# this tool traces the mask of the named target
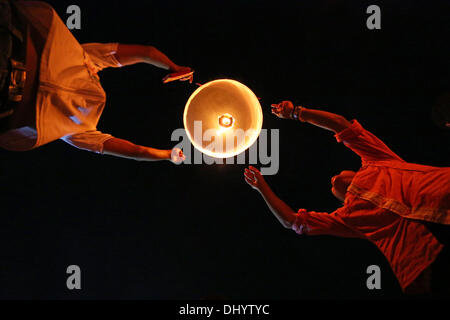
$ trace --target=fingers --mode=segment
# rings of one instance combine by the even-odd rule
[[[193,74],[189,75],[189,76],[179,79],[181,81],[189,81],[189,83],[192,83],[193,81]]]
[[[245,178],[252,180],[252,181],[255,180],[255,175],[246,169],[246,171],[244,171],[244,174]]]
[[[272,109],[280,110],[290,106],[292,103],[292,102],[288,100],[285,100],[279,103],[271,104]]]
[[[263,178],[260,182],[261,177],[260,173],[255,167],[251,166],[248,167],[250,168],[245,168],[244,173],[244,175],[245,181],[253,187],[257,189],[259,189],[259,184],[264,181]]]
[[[179,148],[174,148],[171,150],[170,161],[176,164],[181,164],[186,158],[181,149]]]
[[[271,109],[272,113],[277,114],[279,111],[279,104],[271,104]]]
[[[281,113],[282,115],[283,108],[282,103],[278,103],[280,104],[272,104],[271,107],[271,112],[276,115],[276,116],[281,118],[282,117]]]
[[[257,182],[257,173],[256,173],[248,168],[245,168],[244,173],[245,177],[246,177]]]
[[[186,67],[181,67],[176,70],[177,71],[171,73],[167,75],[162,79],[163,83],[166,83],[178,80],[181,81],[189,81],[191,84],[193,80],[193,75],[194,71],[190,68]]]
[[[249,169],[245,169],[244,172],[244,179],[246,182],[248,184],[254,188],[256,187],[257,183],[257,181],[252,174],[247,170]]]
[[[167,83],[170,76],[170,74],[169,74],[165,76],[162,80],[163,83]]]
[[[252,166],[249,166],[249,170],[254,174],[259,175],[261,175],[259,170]]]
[[[293,106],[292,102],[287,100],[285,100],[277,104],[272,104],[271,106],[271,110],[273,114],[274,114],[280,118],[286,119],[291,117],[291,114],[294,107]]]

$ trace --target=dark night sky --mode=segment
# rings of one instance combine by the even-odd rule
[[[173,299],[231,298],[280,299],[330,298],[389,298],[402,296],[399,286],[385,259],[375,246],[367,241],[326,236],[302,237],[282,227],[272,215],[262,199],[243,180],[244,165],[174,165],[168,162],[139,162],[99,155],[75,149],[60,140],[29,152],[15,153],[0,150],[1,202],[0,298]],[[341,114],[350,119],[355,118],[407,161],[437,166],[449,166],[450,132],[440,129],[431,121],[431,109],[438,97],[449,90],[449,1],[338,1],[212,1],[208,2],[174,1],[104,1],[50,1],[65,22],[67,5],[78,4],[82,12],[82,29],[72,31],[80,42],[117,42],[155,45],[177,63],[195,68],[195,81],[203,83],[220,78],[232,78],[250,87],[261,99],[264,115],[263,129],[280,129],[280,169],[277,175],[265,178],[277,194],[294,208],[332,212],[340,205],[330,192],[330,177],[344,169],[359,169],[359,158],[336,141],[330,132],[309,125],[278,119],[270,114],[269,104],[289,99],[296,103]],[[169,149],[176,143],[170,141],[172,130],[183,127],[182,114],[186,101],[197,86],[183,82],[160,84],[166,71],[141,63],[131,67],[104,70],[100,75],[108,100],[98,129],[143,145]],[[82,268],[82,291],[73,292],[66,289],[66,267],[73,263]],[[366,267],[373,264],[380,265],[382,272],[382,290],[374,292],[366,288]],[[371,31],[366,28],[366,7],[377,3],[382,9],[382,30]]]

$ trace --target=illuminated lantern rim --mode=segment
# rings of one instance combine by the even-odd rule
[[[228,158],[233,157],[247,150],[250,146],[254,144],[257,139],[262,128],[263,118],[263,114],[257,96],[248,87],[241,83],[235,80],[229,79],[218,79],[206,83],[202,85],[193,92],[190,97],[186,103],[183,115],[183,122],[187,136],[195,148],[199,150],[203,153],[209,156],[216,158]],[[254,130],[258,133],[252,135],[249,140],[244,146],[233,152],[214,152],[210,150],[204,148],[196,142],[188,129],[187,122],[187,118],[188,108],[191,102],[196,96],[200,92],[209,86],[219,83],[224,81],[229,82],[235,85],[240,88],[244,89],[251,98],[253,100],[256,102],[259,108],[256,108],[257,114],[257,124]]]

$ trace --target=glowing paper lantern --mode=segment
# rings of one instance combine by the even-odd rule
[[[201,86],[191,95],[186,104],[183,119],[185,129],[190,140],[194,147],[207,155],[218,158],[225,158],[234,156],[241,153],[251,146],[257,139],[261,130],[263,120],[261,107],[257,97],[249,88],[237,81],[228,79],[219,79],[207,83]]]

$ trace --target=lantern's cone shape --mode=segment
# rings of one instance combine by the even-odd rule
[[[201,86],[191,95],[186,104],[183,119],[185,129],[190,140],[195,148],[208,155],[217,158],[225,158],[234,156],[241,153],[251,146],[257,139],[261,131],[263,119],[261,107],[257,97],[249,88],[237,81],[228,79],[219,79],[207,83]]]

